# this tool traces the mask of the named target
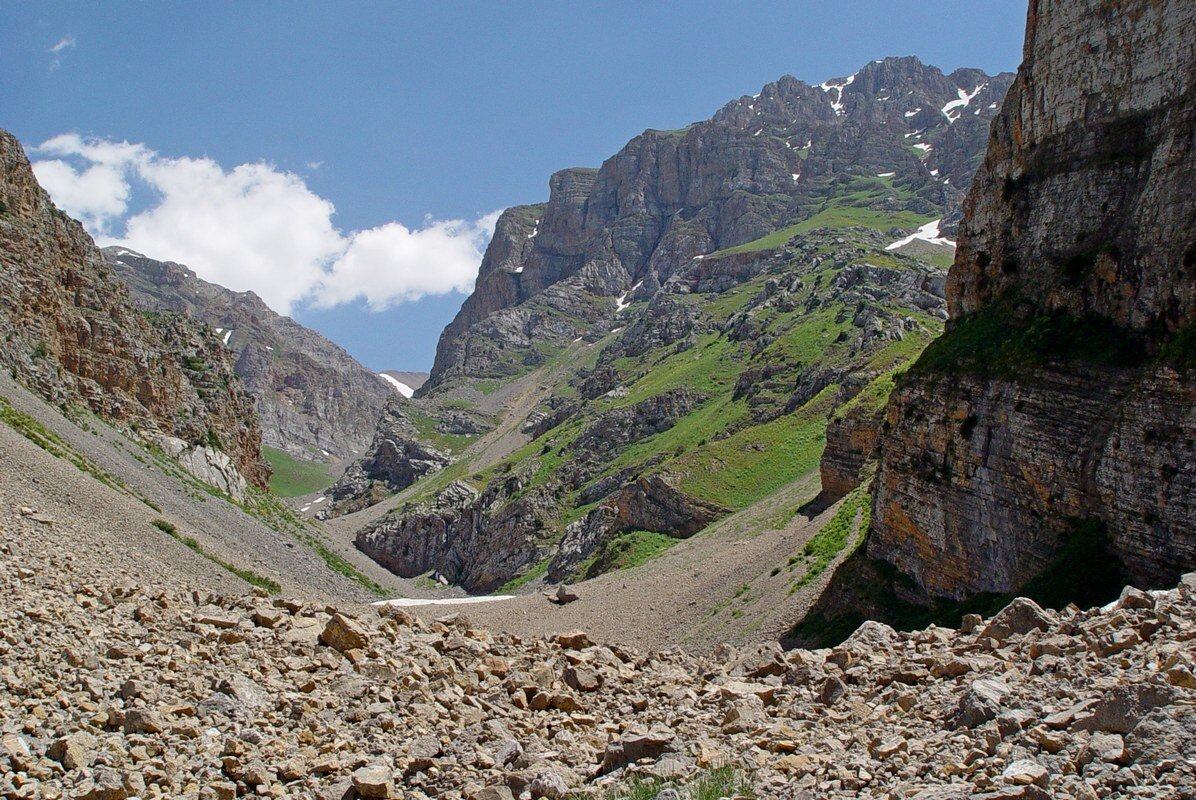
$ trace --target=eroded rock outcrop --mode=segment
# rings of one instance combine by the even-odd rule
[[[194,456],[197,447],[225,453],[243,480],[264,489],[270,470],[260,454],[261,433],[251,399],[236,376],[229,355],[216,338],[192,321],[174,314],[146,314],[138,311],[84,228],[55,207],[35,179],[21,145],[7,132],[0,131],[0,357],[20,381],[55,403],[79,403],[105,419],[153,434],[170,436],[187,444],[186,452]]]
[[[1196,6],[1181,2],[1036,2],[1030,4],[1025,61],[995,122],[984,166],[974,180],[961,229],[958,255],[948,281],[949,332],[931,347],[895,392],[888,407],[868,554],[896,565],[930,594],[952,598],[1014,590],[1050,566],[1067,540],[1104,531],[1109,551],[1139,584],[1163,585],[1196,563],[1196,377],[1192,346],[1196,309],[1196,151]]]
[[[343,476],[326,493],[331,501],[328,508],[321,510],[320,516],[325,518],[362,509],[377,502],[387,495],[409,487],[422,477],[438,471],[451,463],[451,457],[424,441],[405,410],[407,401],[393,396],[385,407],[371,443],[364,458],[350,465]]]

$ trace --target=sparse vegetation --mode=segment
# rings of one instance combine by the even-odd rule
[[[1054,362],[1080,362],[1112,367],[1132,367],[1142,364],[1148,356],[1143,342],[1135,335],[1100,317],[1077,317],[1064,311],[1038,312],[1019,304],[1016,298],[1010,297],[959,320],[953,328],[928,346],[914,367],[915,371],[933,371],[943,373],[964,372],[977,374],[1010,376]]]
[[[181,535],[173,524],[163,519],[153,519],[151,524],[169,536],[203,557],[250,584],[261,588],[273,594],[281,591],[281,586],[275,581],[250,570],[238,567],[224,560],[205,550],[194,537]]]
[[[78,451],[62,438],[48,429],[31,416],[13,408],[8,398],[0,395],[0,420],[53,456],[64,460],[108,487],[138,500],[155,510],[159,510],[157,506],[127,486],[121,479],[102,469],[90,459]]]
[[[795,591],[809,584],[827,569],[849,544],[859,543],[866,532],[870,521],[870,484],[864,484],[853,490],[846,496],[830,521],[804,545],[800,555],[789,559],[790,569],[804,564],[805,572],[792,584],[791,591]]]
[[[742,771],[733,766],[722,766],[701,771],[692,781],[685,783],[655,778],[636,778],[627,783],[617,785],[607,790],[603,796],[604,800],[654,800],[664,789],[673,788],[682,800],[722,800],[726,798],[745,798],[752,800],[756,797],[751,781]]]
[[[514,593],[525,586],[544,576],[551,560],[550,558],[545,558],[531,567],[524,573],[512,579],[495,591],[496,594],[507,594]]]
[[[649,561],[674,545],[679,540],[665,534],[647,531],[634,531],[620,534],[599,546],[578,568],[573,580],[588,580],[609,572],[636,567]]]

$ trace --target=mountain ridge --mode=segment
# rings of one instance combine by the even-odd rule
[[[120,246],[109,246],[102,251],[108,263],[129,288],[134,301],[146,310],[171,312],[189,316],[211,328],[221,343],[231,351],[236,371],[255,398],[265,444],[310,461],[349,461],[365,450],[391,391],[383,379],[354,360],[344,348],[288,317],[275,313],[253,292],[236,292],[199,278],[193,270],[181,264],[151,258]]]

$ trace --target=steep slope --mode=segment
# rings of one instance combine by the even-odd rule
[[[576,580],[641,560],[804,477],[819,464],[828,423],[879,426],[879,413],[895,377],[941,329],[945,272],[939,265],[954,245],[940,230],[970,177],[994,103],[1008,79],[963,70],[949,77],[912,59],[892,59],[868,65],[840,86],[809,87],[789,77],[681,132],[646,132],[596,171],[570,170],[554,175],[548,204],[512,209],[502,215],[473,293],[442,337],[432,378],[403,409],[434,414],[477,412],[492,395],[524,375],[541,387],[539,406],[505,423],[504,450],[494,459],[491,435],[455,454],[453,466],[440,470],[410,424],[389,424],[363,462],[333,490],[332,512],[356,510],[415,483],[388,515],[370,517],[356,536],[357,547],[404,577],[431,571],[474,592],[535,581]],[[863,459],[844,457],[841,495],[855,486]],[[512,442],[512,422],[523,438]]]
[[[139,430],[206,480],[235,495],[243,490],[245,482],[264,488],[270,472],[260,453],[261,434],[251,401],[235,375],[228,354],[214,338],[184,316],[139,313],[84,229],[56,208],[36,181],[20,144],[8,132],[0,131],[0,359],[19,380],[56,404],[80,404],[107,419]]]
[[[867,554],[896,566],[926,595],[951,599],[1013,591],[1047,571],[1089,584],[1103,577],[1112,590],[1118,567],[1139,585],[1164,585],[1196,563],[1196,194],[1196,8],[1190,2],[1031,2],[1024,63],[994,125],[985,162],[973,184],[948,285],[949,332],[930,347],[891,396]]]
[[[911,227],[937,217],[953,217],[979,159],[989,123],[1012,75],[988,76],[976,70],[959,70],[947,76],[913,58],[891,58],[869,64],[854,75],[812,87],[788,76],[763,88],[758,95],[730,102],[711,119],[676,131],[645,131],[599,169],[569,169],[552,176],[548,204],[510,209],[500,218],[474,293],[442,335],[427,394],[456,381],[504,379],[531,369],[574,338],[604,333],[619,303],[647,299],[694,257],[780,235],[786,226],[819,215],[829,223]],[[867,181],[881,175],[898,191],[870,197]]]
[[[184,265],[159,261],[117,246],[103,249],[106,261],[129,288],[132,300],[138,307],[188,316],[213,329],[213,335],[232,351],[236,371],[255,400],[264,444],[308,461],[349,460],[361,454],[369,444],[386,400],[394,391],[385,381],[352,358],[344,349],[291,319],[274,312],[252,292],[235,292],[201,279]]]

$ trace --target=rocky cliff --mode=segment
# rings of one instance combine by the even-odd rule
[[[948,76],[911,58],[875,61],[850,77],[813,87],[787,77],[681,131],[647,131],[597,169],[570,169],[553,175],[547,204],[509,209],[500,219],[473,293],[441,338],[433,373],[412,407],[439,401],[443,410],[467,408],[531,370],[544,399],[516,422],[523,437],[472,473],[469,453],[446,474],[418,483],[407,504],[368,524],[356,537],[358,548],[403,575],[433,571],[471,590],[486,590],[541,574],[556,582],[591,573],[607,552],[649,539],[661,548],[767,496],[816,469],[828,426],[856,425],[859,452],[839,458],[842,492],[854,486],[871,449],[892,378],[941,330],[949,225],[980,156],[987,128],[1012,75],[992,77],[967,69]],[[379,499],[374,482],[353,481],[360,493],[330,506],[329,513]]]
[[[229,355],[214,336],[186,318],[172,314],[144,313],[136,309],[89,236],[79,224],[57,209],[35,179],[21,145],[8,132],[0,131],[0,318],[0,358],[18,379],[55,403],[82,405],[104,418],[133,428],[160,444],[200,476],[236,495],[245,481],[264,488],[270,472],[260,453],[261,433],[250,398],[235,375]]]
[[[870,63],[851,76],[812,87],[789,76],[764,87],[759,94],[730,102],[711,119],[674,131],[646,130],[598,169],[568,169],[552,175],[548,203],[510,209],[500,219],[480,271],[476,290],[442,335],[427,392],[459,378],[504,379],[545,362],[545,351],[607,327],[620,304],[650,298],[673,274],[696,257],[757,240],[819,213],[873,225],[879,214],[906,213],[906,225],[915,218],[953,217],[978,163],[989,124],[1012,77],[963,68],[948,75],[913,58],[892,58]],[[891,197],[842,199],[863,187],[852,183],[862,176],[882,176],[902,190]]]
[[[892,396],[887,415],[867,553],[895,565],[929,595],[951,598],[1015,590],[1077,548],[1101,549],[1141,585],[1162,585],[1196,563],[1196,332],[1196,150],[1196,7],[1183,1],[1030,2],[1024,62],[992,129],[987,156],[971,187],[948,285],[949,331],[929,348]]]
[[[110,246],[102,251],[109,265],[129,287],[131,298],[138,307],[188,316],[210,327],[214,336],[232,352],[236,371],[255,400],[265,444],[309,460],[352,459],[368,447],[387,398],[395,392],[385,381],[352,358],[344,349],[291,319],[274,312],[253,292],[236,292],[200,279],[184,265],[156,260],[123,248]]]

